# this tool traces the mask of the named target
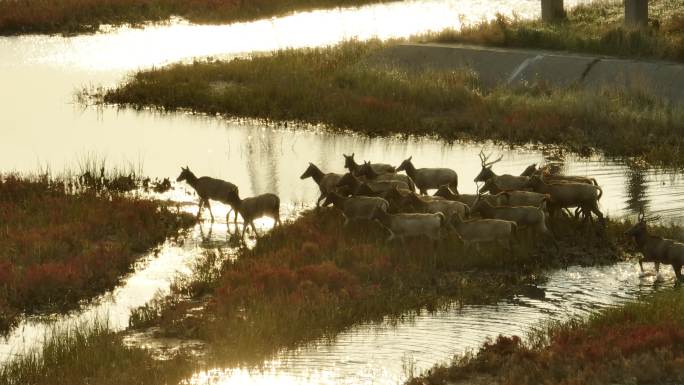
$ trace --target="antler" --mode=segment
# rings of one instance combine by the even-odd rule
[[[503,156],[503,154],[501,155],[495,160],[491,162],[487,162],[490,157],[491,157],[492,153],[489,153],[491,154],[485,156],[483,150],[481,150],[479,154],[478,154],[480,158],[482,166],[483,167],[487,167],[492,165],[502,160]]]
[[[490,166],[502,160],[503,156],[503,154],[501,154],[497,159],[491,162],[486,163],[485,166]],[[488,155],[487,160],[489,157]],[[490,155],[491,157],[491,154]]]
[[[481,149],[478,155],[481,161],[482,166],[484,167],[487,159],[484,154],[483,149]]]

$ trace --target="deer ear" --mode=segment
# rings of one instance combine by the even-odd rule
[[[412,156],[411,155],[408,159],[408,161],[411,161],[412,160]]]
[[[352,158],[354,157],[355,153],[353,153],[349,156]]]

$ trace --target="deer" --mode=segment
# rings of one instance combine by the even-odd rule
[[[470,216],[470,208],[466,204],[456,201],[452,201],[444,199],[436,200],[426,200],[415,194],[408,194],[408,199],[411,205],[420,212],[433,213],[442,212],[448,221],[450,221],[452,216],[459,215],[466,218]]]
[[[433,195],[433,197],[441,197],[453,201],[457,201],[463,203],[468,205],[471,209],[478,197],[478,194],[460,194],[457,189],[452,189],[447,185],[441,185]]]
[[[537,172],[537,163],[533,163],[525,168],[523,172],[519,175],[521,176],[525,176],[529,177],[533,175]]]
[[[361,166],[354,160],[354,152],[350,155],[343,154],[345,161],[344,167],[348,169],[350,173],[356,174],[357,176]],[[394,173],[396,172],[395,167],[391,165],[387,164],[379,163],[373,163],[371,167],[372,167],[375,172],[379,174]]]
[[[447,185],[452,188],[456,189],[458,186],[458,175],[454,170],[447,168],[424,168],[416,169],[412,162],[412,156],[402,162],[400,166],[395,170],[400,171],[405,171],[408,176],[412,179],[422,195],[427,195],[427,190],[432,189],[437,189],[443,185]]]
[[[480,243],[490,243],[495,242],[509,249],[511,253],[513,250],[513,243],[517,234],[517,224],[512,221],[496,219],[478,219],[464,220],[458,215],[452,218],[451,224],[461,240],[464,244],[464,248],[468,250],[472,244],[475,244],[477,252],[480,251],[479,247]]]
[[[585,214],[585,219],[593,220],[591,216],[592,211],[598,217],[600,224],[604,222],[603,215],[598,207],[598,203],[604,191],[598,186],[581,183],[558,183],[546,184],[542,176],[534,176],[530,178],[530,186],[537,192],[544,194],[548,194],[550,197],[549,211],[552,216],[557,209],[578,208]]]
[[[389,208],[389,204],[387,200],[379,197],[357,196],[349,197],[345,197],[334,191],[327,195],[323,204],[325,206],[331,204],[342,212],[345,218],[345,221],[343,227],[347,227],[350,222],[360,219],[366,219],[371,220],[373,212],[376,208],[386,212]]]
[[[320,194],[316,202],[316,207],[320,207],[320,202],[330,193],[336,190],[336,185],[344,174],[332,173],[323,173],[317,166],[310,162],[309,165],[305,172],[300,177],[300,179],[305,179],[311,177],[318,186],[319,186]]]
[[[546,216],[543,210],[539,207],[525,206],[494,206],[489,202],[485,200],[478,200],[472,210],[472,213],[479,212],[482,217],[488,219],[498,219],[512,221],[518,225],[518,228],[525,227],[530,228],[537,233],[550,238],[557,251],[559,248],[556,239],[546,225]]]
[[[457,201],[465,204],[472,210],[475,204],[479,200],[486,200],[495,206],[506,205],[510,205],[509,200],[509,194],[513,192],[504,192],[494,195],[480,194],[479,188],[476,194],[459,194],[457,189],[455,193],[447,186],[441,186],[433,196],[434,197],[442,197],[452,201]]]
[[[282,225],[279,212],[280,208],[280,199],[277,195],[270,193],[263,194],[252,197],[241,199],[237,191],[229,191],[227,200],[244,219],[243,228],[241,237],[244,238],[245,232],[248,226],[251,225],[253,231],[258,237],[258,233],[254,224],[254,220],[266,216],[275,220],[275,226]]]
[[[350,191],[352,195],[360,195],[363,190],[362,187],[364,184],[368,186],[372,192],[379,193],[385,192],[395,187],[402,189],[408,190],[408,185],[401,181],[392,180],[380,181],[368,181],[364,182],[362,181],[352,173],[347,173],[340,179],[336,185],[336,187],[349,187]]]
[[[520,175],[524,175],[531,176],[538,175],[543,176],[546,181],[554,183],[563,183],[567,182],[574,183],[580,183],[589,184],[593,185],[598,186],[596,179],[592,177],[579,176],[573,175],[563,175],[556,173],[550,172],[550,166],[546,165],[538,168],[536,168],[536,164],[532,164]]]
[[[492,166],[500,161],[503,157],[503,155],[493,161],[488,161],[492,154],[485,156],[482,149],[478,155],[480,159],[482,168],[479,174],[474,179],[474,183],[491,181],[502,190],[525,190],[528,186],[530,177],[524,176],[516,176],[508,174],[500,175],[495,174],[492,169]]]
[[[642,274],[644,273],[643,262],[654,262],[655,266],[656,274],[659,274],[660,263],[670,264],[673,269],[678,283],[682,280],[682,274],[681,269],[684,264],[684,243],[654,235],[649,234],[647,227],[647,222],[658,218],[645,219],[643,206],[638,215],[638,221],[629,229],[623,234],[634,239],[638,249],[642,254],[639,264]]]
[[[442,238],[442,232],[448,225],[444,215],[440,213],[431,214],[421,213],[390,214],[377,208],[373,211],[372,218],[378,221],[390,234],[386,240],[387,244],[397,237],[404,243],[406,237],[420,236],[423,235],[436,242]]]
[[[215,220],[210,205],[209,200],[214,200],[222,203],[231,205],[231,209],[226,215],[226,221],[228,224],[230,212],[234,211],[235,215],[234,222],[237,229],[237,221],[238,213],[229,200],[229,193],[232,192],[238,193],[238,187],[232,183],[222,180],[204,176],[198,178],[187,166],[185,168],[181,167],[181,172],[176,180],[177,182],[186,181],[195,190],[199,197],[199,207],[197,215],[199,221],[204,204],[209,210],[212,222]]]
[[[531,191],[517,190],[503,190],[498,187],[493,179],[490,179],[477,191],[482,192],[488,192],[498,198],[494,201],[489,200],[495,205],[501,206],[505,205],[514,206],[525,206],[542,207],[543,204],[545,208],[550,200],[550,195]]]
[[[369,181],[373,181],[394,180],[403,182],[407,184],[410,191],[415,191],[415,185],[413,181],[409,176],[404,174],[390,173],[378,173],[374,170],[373,165],[370,161],[364,161],[364,163],[358,170],[355,176],[364,177]]]

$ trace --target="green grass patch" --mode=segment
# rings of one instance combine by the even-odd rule
[[[684,61],[684,10],[680,0],[651,0],[649,4],[649,27],[637,29],[624,26],[624,1],[597,1],[579,5],[567,11],[567,19],[550,25],[539,20],[526,20],[498,15],[496,19],[471,26],[466,26],[459,30],[446,30],[426,38],[424,40],[446,43],[463,43],[503,47],[531,48],[559,50],[636,58],[653,58]]]
[[[7,0],[0,2],[0,35],[10,35],[32,33],[73,33],[96,32],[102,24],[116,25],[166,21],[173,16],[179,16],[195,23],[225,23],[252,20],[282,15],[298,11],[339,7],[358,6],[388,0],[227,0],[223,1],[207,0],[32,0]]]
[[[568,322],[552,324],[534,331],[527,342],[516,336],[511,337],[499,336],[496,340],[486,342],[477,352],[455,357],[450,366],[437,366],[422,376],[409,380],[407,384],[471,384],[475,383],[500,384],[625,384],[629,383],[646,384],[674,384],[684,382],[684,294],[678,289],[660,292],[632,303],[602,311],[583,320],[575,319]]]
[[[543,269],[577,263],[612,263],[623,255],[615,240],[628,224],[610,221],[607,231],[601,234],[587,230],[578,232],[575,224],[560,221],[555,227],[561,246],[561,252],[534,245],[523,239],[513,253],[484,245],[481,253],[465,252],[460,242],[453,234],[435,247],[428,239],[407,240],[406,245],[384,243],[386,235],[377,223],[359,224],[344,230],[342,215],[331,209],[306,212],[295,221],[276,228],[258,241],[254,249],[242,249],[234,259],[209,252],[194,270],[203,272],[193,280],[181,281],[173,287],[174,294],[133,311],[132,322],[133,327],[160,326],[164,336],[197,338],[208,342],[208,361],[216,360],[218,364],[255,363],[284,347],[294,347],[321,338],[333,338],[340,332],[358,323],[400,319],[418,311],[432,311],[455,305],[495,303],[522,291],[529,285],[543,282]],[[203,305],[203,311],[196,311],[199,305]]]
[[[192,373],[192,363],[181,355],[164,361],[155,360],[143,349],[125,346],[120,335],[110,331],[106,324],[95,322],[94,324],[74,326],[64,330],[55,330],[45,338],[43,347],[37,351],[27,352],[7,362],[0,366],[0,385],[82,384],[115,385],[123,384],[158,385],[178,383]]]
[[[229,61],[195,62],[142,71],[132,75],[128,82],[99,96],[104,102],[122,104],[140,108],[151,106],[170,111],[184,109],[203,113],[255,118],[278,122],[291,121],[327,125],[331,129],[356,131],[371,135],[435,135],[450,140],[492,140],[515,144],[541,143],[561,146],[585,155],[597,149],[610,156],[638,157],[657,165],[684,166],[684,154],[680,150],[684,142],[681,132],[684,128],[684,105],[672,106],[644,92],[629,92],[606,89],[595,91],[573,88],[560,89],[540,83],[513,88],[503,87],[485,91],[479,87],[477,75],[466,71],[442,71],[408,72],[392,68],[369,67],[363,64],[369,56],[396,42],[384,43],[374,40],[366,42],[347,42],[327,48],[281,50],[269,55]]]
[[[135,185],[131,176],[105,177],[93,177],[87,171],[78,178],[53,178],[46,175],[33,177],[10,174],[0,175],[0,266],[0,330],[6,330],[20,313],[27,312],[64,310],[77,306],[80,300],[89,298],[112,288],[142,254],[163,242],[167,237],[176,235],[180,229],[188,227],[194,223],[194,217],[172,209],[167,203],[144,198],[136,194],[121,192]]]

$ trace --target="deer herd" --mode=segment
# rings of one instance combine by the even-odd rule
[[[333,205],[345,217],[344,228],[354,221],[376,221],[388,232],[387,243],[396,239],[403,243],[406,237],[424,236],[436,243],[453,234],[462,241],[466,250],[473,246],[480,253],[480,244],[487,243],[499,245],[511,252],[524,229],[539,245],[559,250],[559,245],[548,223],[561,215],[574,218],[584,224],[595,225],[594,215],[600,226],[605,226],[604,216],[598,207],[603,191],[594,178],[563,175],[549,166],[539,167],[535,164],[529,166],[519,175],[496,175],[492,166],[502,160],[502,156],[490,162],[490,156],[480,151],[481,172],[474,178],[477,188],[476,194],[460,194],[458,190],[458,174],[450,168],[416,168],[411,156],[395,168],[388,164],[365,162],[358,164],[353,155],[344,155],[345,174],[322,171],[319,167],[310,162],[300,179],[312,178],[321,192],[316,201],[316,207]],[[176,180],[188,183],[199,195],[198,219],[205,205],[214,221],[209,200],[215,200],[232,206],[225,219],[234,211],[234,222],[237,230],[237,213],[244,219],[242,238],[249,225],[256,234],[254,220],[264,216],[274,218],[276,225],[280,224],[280,198],[270,193],[240,199],[238,187],[232,183],[204,176],[198,178],[186,166]],[[624,234],[633,237],[644,261],[655,262],[656,271],[661,263],[672,264],[678,279],[682,278],[680,269],[684,263],[684,244],[648,234],[645,217],[642,211],[638,222]],[[428,190],[434,190],[433,195],[428,195]]]

